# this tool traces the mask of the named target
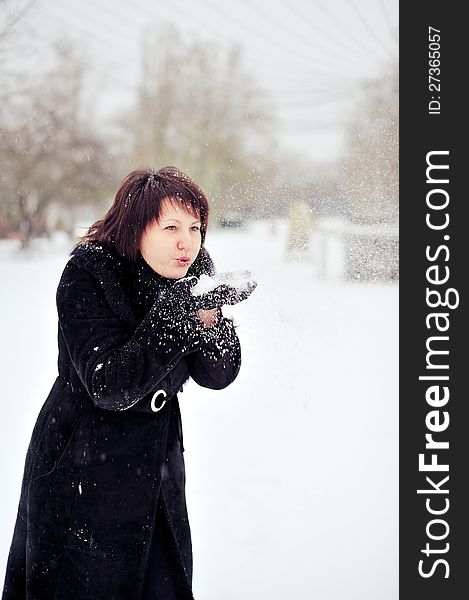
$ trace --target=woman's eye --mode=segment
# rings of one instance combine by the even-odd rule
[[[166,230],[174,231],[177,230],[177,226],[173,225],[169,226],[166,226],[165,229]],[[200,227],[198,226],[193,226],[189,229],[191,229],[191,231],[200,231]]]

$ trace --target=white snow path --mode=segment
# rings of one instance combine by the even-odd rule
[[[317,281],[312,265],[284,262],[284,226],[279,223],[277,236],[271,236],[267,223],[259,222],[242,231],[208,232],[207,245],[219,271],[252,270],[259,285],[247,302],[223,310],[234,316],[242,344],[243,364],[237,380],[224,391],[206,390],[189,381],[180,397],[184,432],[188,508],[192,531],[194,555],[194,596],[202,600],[257,600],[261,598],[310,600],[397,600],[398,593],[398,285]],[[3,405],[0,432],[2,507],[0,519],[0,572],[3,577],[19,496],[25,453],[36,416],[55,378],[57,360],[55,290],[67,256],[67,247],[51,247],[42,256],[13,258],[5,245],[0,244],[0,276],[2,284],[0,320]]]

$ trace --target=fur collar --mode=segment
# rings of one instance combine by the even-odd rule
[[[173,284],[175,280],[164,278],[151,269],[140,254],[137,262],[131,262],[118,254],[113,247],[96,242],[78,244],[71,253],[70,261],[86,269],[99,281],[107,301],[111,307],[121,319],[133,327],[136,327],[163,289]],[[213,261],[205,248],[201,248],[198,256],[189,269],[187,275],[194,275],[198,277],[202,274],[213,275],[215,271]]]

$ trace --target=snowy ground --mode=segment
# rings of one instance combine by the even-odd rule
[[[243,351],[243,365],[237,380],[226,390],[210,392],[189,381],[180,397],[183,415],[188,507],[192,526],[194,557],[194,593],[197,600],[377,600],[395,600],[398,596],[398,292],[397,284],[329,282],[317,279],[312,263],[288,263],[285,259],[285,224],[278,223],[275,236],[267,223],[259,221],[246,230],[209,233],[207,244],[219,271],[251,268],[260,284],[249,300],[230,310],[236,320]],[[26,258],[12,251],[13,242],[0,243],[1,309],[0,313],[2,400],[0,439],[2,495],[0,517],[0,577],[3,577],[19,496],[24,459],[32,427],[57,373],[55,290],[67,256],[68,244],[58,241]]]

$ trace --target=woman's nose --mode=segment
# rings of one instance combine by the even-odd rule
[[[177,244],[178,249],[181,250],[186,250],[190,248],[192,244],[192,243],[189,232],[185,232],[187,233],[181,233],[181,235]]]

